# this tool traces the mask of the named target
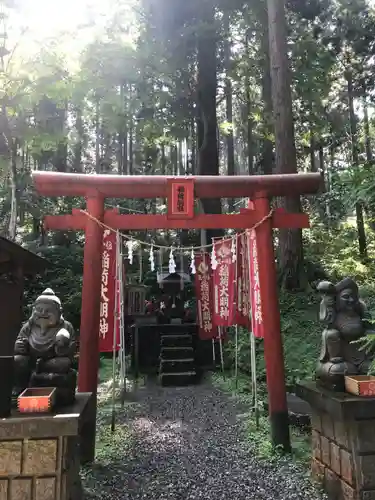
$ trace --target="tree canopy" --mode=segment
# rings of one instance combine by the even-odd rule
[[[79,23],[83,14],[77,10],[77,25],[73,28],[63,24],[43,38],[36,36],[37,25],[28,26],[24,1],[0,0],[0,230],[8,237],[40,246],[43,214],[65,212],[82,205],[82,200],[39,199],[33,189],[30,172],[34,169],[65,172],[134,174],[201,175],[271,174],[278,172],[323,171],[326,179],[327,192],[313,199],[302,199],[302,205],[315,222],[330,231],[352,216],[357,229],[359,250],[363,260],[367,257],[367,232],[373,230],[375,209],[373,162],[374,124],[374,84],[375,18],[373,6],[366,0],[290,0],[284,5],[280,0],[254,1],[204,0],[185,2],[170,0],[133,0],[107,1],[90,9],[87,3],[84,23]],[[280,231],[277,240],[281,284],[290,290],[306,287],[306,262],[301,231]],[[106,200],[126,211],[154,212],[165,210],[160,200]],[[237,210],[245,200],[204,200],[201,209],[208,213]],[[73,234],[55,235],[48,241],[56,245],[80,243]],[[181,244],[200,243],[200,235],[193,231],[179,234]],[[300,210],[300,199],[286,201],[287,209]],[[166,243],[176,236],[162,232],[154,237]],[[64,3],[52,15],[64,18]],[[209,232],[207,238],[223,233]],[[59,19],[51,19],[52,27]]]

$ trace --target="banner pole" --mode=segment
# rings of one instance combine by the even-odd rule
[[[235,241],[235,250],[236,254],[235,261],[235,293],[234,295],[235,299],[234,318],[236,323],[235,326],[235,389],[238,393],[238,323],[239,311],[240,299],[242,303],[242,298],[240,298],[240,293],[243,293],[239,290],[238,281],[238,268],[239,254],[238,250],[239,244],[239,239],[237,234],[231,239]],[[233,242],[232,247],[233,249]]]
[[[120,333],[120,350],[119,354],[120,360],[120,367],[121,389],[120,400],[121,398],[121,405],[123,406],[125,402],[126,384],[126,357],[125,342],[124,319],[124,275],[123,252],[123,248],[121,239],[120,238],[119,261],[119,297],[120,319],[119,325]]]
[[[257,384],[256,358],[256,352],[255,337],[252,331],[250,334],[251,354],[251,362],[252,384],[252,390],[253,406],[256,425],[256,429],[259,430],[259,409],[258,405]]]
[[[224,363],[223,349],[222,334],[222,328],[224,327],[219,327],[219,346],[220,350],[221,366],[224,382],[226,378],[226,376],[225,378]]]
[[[215,345],[215,341],[213,337],[212,340],[212,352],[213,366],[214,370],[216,367],[216,358]]]
[[[117,298],[118,284],[118,278],[119,280],[118,272],[119,250],[119,230],[116,233],[116,252],[115,263],[116,267],[115,278],[115,298],[114,317],[113,340],[112,363],[112,410],[111,427],[111,431],[114,432],[115,428],[115,420],[116,416],[115,411],[116,385],[116,357],[117,339],[118,317],[118,312],[119,306]]]
[[[237,392],[238,390],[238,325],[235,325],[235,388]]]

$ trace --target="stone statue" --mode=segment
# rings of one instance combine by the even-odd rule
[[[325,323],[326,327],[322,335],[322,348],[316,372],[317,381],[328,388],[337,391],[345,391],[344,375],[367,375],[370,366],[373,359],[366,350],[361,350],[361,346],[355,342],[364,337],[366,333],[370,333],[371,325],[369,321],[371,318],[364,303],[359,297],[358,285],[350,278],[346,278],[335,285],[327,281],[320,282],[317,289],[322,295],[322,300],[320,306],[320,321]]]
[[[74,401],[77,375],[72,365],[76,349],[74,330],[71,324],[63,318],[60,300],[51,289],[46,289],[36,300],[34,304],[31,317],[22,327],[15,342],[14,354],[15,370],[15,393],[18,394],[27,387],[57,387],[57,404],[69,404]]]

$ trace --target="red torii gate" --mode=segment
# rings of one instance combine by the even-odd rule
[[[290,451],[290,442],[279,306],[272,232],[273,228],[309,228],[308,214],[288,213],[281,209],[277,209],[271,213],[269,197],[286,196],[317,193],[323,185],[323,179],[320,173],[291,174],[258,176],[206,176],[184,177],[147,176],[90,175],[34,171],[32,175],[37,192],[46,196],[81,196],[86,198],[86,215],[79,210],[73,210],[71,215],[45,216],[45,229],[56,230],[85,230],[85,240],[80,337],[80,359],[78,379],[78,389],[82,392],[93,392],[96,397],[99,363],[98,345],[99,341],[99,324],[101,284],[101,266],[103,229],[100,222],[116,230],[169,229],[215,229],[220,228],[247,229],[264,220],[256,229],[256,236],[259,259],[259,277],[265,336],[264,347],[272,438],[273,444]],[[164,215],[140,214],[120,215],[117,210],[104,210],[104,199],[108,198],[168,198],[168,213]],[[239,214],[225,214],[215,215],[194,213],[194,197],[202,199],[213,198],[251,198],[255,208],[242,210]],[[91,428],[86,458],[91,461],[94,457],[95,441],[95,429]],[[183,190],[183,207],[179,205],[179,193]]]

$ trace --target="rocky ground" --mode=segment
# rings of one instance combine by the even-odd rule
[[[86,492],[86,499],[127,500],[145,499],[152,500],[199,500],[302,499],[316,500],[325,498],[309,481],[306,470],[286,461],[270,464],[258,460],[252,452],[251,445],[244,431],[244,422],[248,418],[249,408],[212,386],[209,380],[197,386],[182,388],[162,388],[155,383],[150,382],[129,395],[123,409],[118,409],[115,434],[110,433],[110,407],[105,402],[105,389],[102,393],[102,405],[99,412],[98,429],[98,460],[94,466],[83,471],[83,481]]]

